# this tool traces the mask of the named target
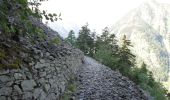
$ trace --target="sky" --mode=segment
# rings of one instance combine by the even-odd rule
[[[57,13],[61,13],[61,18],[63,19],[62,21],[58,21],[50,25],[54,28],[53,29],[58,28],[60,31],[64,29],[68,30],[73,29],[73,30],[79,28],[87,23],[88,23],[91,30],[94,31],[94,30],[99,33],[105,27],[111,27],[116,22],[124,16],[133,9],[137,7],[142,4],[142,3],[148,1],[146,0],[50,0],[43,2],[41,6],[40,7],[41,10],[47,10],[47,12],[59,14]],[[166,3],[170,3],[170,0],[156,0],[159,2]],[[68,31],[62,31],[66,33]],[[64,34],[64,38],[66,35],[67,34]]]

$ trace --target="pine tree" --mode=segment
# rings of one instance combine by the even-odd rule
[[[95,31],[91,33],[92,42],[91,46],[92,45],[90,52],[92,54],[90,54],[93,58],[94,56],[94,55],[96,52],[96,32]]]
[[[67,42],[71,44],[73,46],[75,46],[76,41],[75,32],[72,30],[70,30],[70,31],[67,38],[65,39],[66,41]]]
[[[110,32],[109,34],[109,30],[107,27],[103,29],[102,34],[100,37],[97,37],[96,43],[95,47],[96,45],[96,51],[95,58],[106,65],[110,66],[110,67],[114,68],[116,63],[114,62],[117,62],[117,56],[118,58],[117,53],[118,49],[117,40],[116,41],[115,36],[114,34],[110,35],[109,36]]]
[[[131,67],[134,67],[135,61],[135,55],[132,54],[130,50],[130,47],[132,47],[130,40],[127,40],[125,34],[122,39],[122,43],[121,47],[120,47],[118,52],[119,58],[119,60],[117,64],[118,64],[118,66],[119,70],[123,73],[128,74],[128,70],[129,71]]]
[[[93,39],[92,39],[90,34],[91,32],[89,28],[88,29],[88,24],[87,24],[83,26],[82,27],[80,31],[79,30],[79,35],[77,39],[77,47],[85,53],[85,54],[90,55],[91,54],[91,50],[93,47]]]
[[[109,29],[110,28],[106,27],[102,30],[101,40],[106,43],[108,42],[109,34]]]

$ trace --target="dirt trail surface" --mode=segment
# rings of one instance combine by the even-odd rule
[[[78,81],[78,85],[77,90],[75,94],[75,99],[78,100],[148,100],[148,99],[140,89],[131,81],[127,78],[121,75],[119,72],[111,70],[111,69],[99,63],[93,59],[88,57],[85,57],[84,65],[82,66],[78,72],[77,77]]]

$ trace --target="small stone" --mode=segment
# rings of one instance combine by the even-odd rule
[[[25,92],[23,96],[23,100],[32,100],[32,98],[33,96],[31,92]]]
[[[32,66],[36,63],[32,62],[28,64],[30,65],[28,66]]]
[[[40,63],[45,63],[45,60],[44,59],[40,59]]]
[[[65,82],[61,82],[60,86],[61,90],[61,92],[64,92],[65,90]]]
[[[39,72],[39,76],[42,77],[46,76],[46,72]]]
[[[45,92],[41,92],[40,97],[38,100],[50,100],[46,98],[47,94],[46,96]],[[55,100],[56,100],[56,99],[55,98]]]
[[[49,56],[50,61],[51,60],[54,60],[54,57],[53,56]]]
[[[20,73],[15,73],[14,75],[15,79],[23,79],[22,74]]]
[[[50,54],[49,52],[46,52],[46,55],[47,57],[51,55]]]
[[[21,84],[23,91],[26,91],[33,90],[34,86],[36,86],[36,84],[34,80],[24,80]]]
[[[52,86],[55,81],[52,79],[49,79],[49,82]]]
[[[50,67],[50,64],[49,63],[45,63],[41,64],[38,62],[35,66],[36,69],[41,69],[39,68],[48,67],[46,68]]]
[[[43,90],[38,88],[39,89],[35,89],[33,93],[34,99],[37,99],[39,95],[40,95]]]
[[[18,85],[14,85],[14,89],[18,94],[22,94],[22,92]]]
[[[40,78],[37,82],[41,84],[44,84],[45,83],[45,79],[44,78]]]
[[[40,52],[40,56],[42,59],[43,55],[43,52]]]
[[[6,100],[6,97],[4,96],[0,96],[0,100]]]
[[[8,100],[12,100],[9,96],[7,99]],[[17,99],[12,99],[15,100]]]
[[[13,86],[11,85],[15,82],[12,81],[10,81],[6,83],[6,86]]]
[[[9,73],[9,70],[7,70],[1,69],[0,71],[0,75],[7,74]]]
[[[39,59],[40,58],[37,54],[36,56],[35,54],[34,59]]]
[[[0,81],[5,83],[6,82],[10,81],[11,80],[9,76],[3,75],[1,76],[0,77]]]
[[[41,68],[42,68],[42,64],[39,63],[41,62],[37,62],[37,64],[35,66],[36,69]]]
[[[53,93],[52,93],[48,95],[47,100],[56,100],[57,98],[55,94]]]
[[[44,88],[47,93],[50,88],[50,85],[49,84],[45,84]]]
[[[21,52],[19,54],[21,58],[27,58],[28,56],[28,54]]]
[[[12,88],[10,87],[2,87],[0,90],[0,97],[1,95],[10,96],[12,92]]]
[[[32,74],[29,72],[25,72],[25,75],[30,79],[32,79]]]
[[[44,66],[48,68],[49,66],[50,68],[50,63],[46,63]]]

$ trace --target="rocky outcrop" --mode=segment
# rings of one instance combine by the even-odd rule
[[[0,100],[55,100],[64,92],[70,78],[74,76],[79,67],[82,63],[83,57],[83,53],[79,50],[74,48],[69,45],[62,42],[58,45],[57,45],[50,43],[50,39],[57,36],[59,37],[58,34],[47,27],[40,22],[36,21],[33,22],[38,25],[41,29],[42,27],[45,33],[46,33],[47,39],[43,41],[39,41],[39,39],[35,37],[34,43],[32,43],[25,38],[21,37],[20,38],[19,47],[21,50],[14,51],[16,56],[20,57],[20,58],[22,62],[19,67],[19,69],[1,69],[0,72]],[[3,41],[3,38],[0,38],[1,42],[6,47],[3,47],[9,50],[12,46],[12,43],[16,43],[15,41],[9,40]],[[15,55],[10,54],[11,58]]]

